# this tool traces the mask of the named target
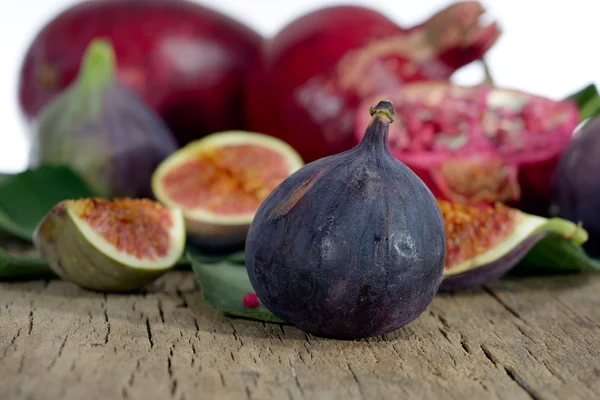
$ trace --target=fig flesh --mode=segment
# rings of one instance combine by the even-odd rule
[[[397,158],[405,163],[423,179],[437,198],[468,204],[503,202],[530,213],[547,215],[552,196],[552,178],[558,158],[567,146],[579,121],[578,105],[571,101],[557,101],[523,92],[484,85],[470,87],[453,85],[445,82],[423,82],[407,85],[399,90],[380,94],[394,101],[398,122],[390,128],[390,151]],[[356,134],[359,141],[369,121],[358,113]]]
[[[54,206],[39,224],[34,234],[34,243],[42,257],[59,277],[88,289],[100,291],[125,292],[139,289],[149,284],[174,267],[183,254],[185,243],[185,225],[181,210],[169,209],[154,201],[146,199],[121,198],[110,200],[99,198],[86,198],[84,199],[63,201]]]
[[[444,218],[446,233],[446,256],[443,280],[439,291],[453,291],[471,289],[501,277],[520,262],[532,247],[548,235],[556,235],[573,240],[579,244],[586,242],[588,238],[587,232],[580,226],[569,221],[557,218],[548,219],[543,217],[531,215],[499,203],[492,205],[482,204],[475,206],[438,200]]]
[[[111,43],[103,39],[97,39],[91,42],[83,58],[79,77],[66,89],[41,110],[36,125],[29,160],[30,168],[44,164],[67,165],[80,175],[96,194],[102,197],[118,197],[123,196],[146,197],[151,194],[150,181],[153,171],[162,160],[177,148],[174,138],[161,119],[133,92],[119,84],[115,78],[116,59]]]
[[[591,238],[583,246],[586,252],[592,257],[600,257],[600,179],[599,175],[600,167],[600,116],[588,120],[575,134],[569,145],[562,155],[558,163],[554,183],[554,203],[556,207],[558,216],[574,222],[581,221]]]
[[[371,110],[372,120],[362,141],[351,150],[309,163],[286,179],[262,202],[249,229],[245,251],[246,266],[250,281],[261,303],[279,318],[311,334],[338,339],[358,339],[391,332],[411,322],[424,311],[435,295],[442,279],[445,251],[445,231],[440,209],[431,192],[411,170],[389,154],[387,146],[388,129],[393,117],[392,103],[382,100]]]
[[[295,150],[279,139],[258,133],[242,131],[216,132],[195,141],[191,142],[168,157],[156,170],[153,176],[152,185],[154,196],[166,206],[182,209],[190,241],[205,249],[221,251],[228,249],[243,247],[249,226],[259,205],[274,188],[292,173],[303,165],[303,161]]]
[[[417,25],[403,28],[385,15],[371,8],[353,5],[334,5],[311,11],[289,23],[271,39],[265,42],[255,63],[248,73],[245,105],[248,129],[276,136],[293,146],[307,163],[354,147],[355,114],[366,108],[359,103],[367,97],[392,87],[401,87],[408,82],[449,79],[460,67],[482,58],[497,40],[501,33],[497,23],[483,24],[480,17],[486,12],[479,1],[461,1],[444,8]]]

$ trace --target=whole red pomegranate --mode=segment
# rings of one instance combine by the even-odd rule
[[[294,146],[307,162],[351,148],[357,142],[354,133],[355,111],[362,98],[382,90],[400,86],[407,82],[449,78],[457,69],[483,56],[499,37],[500,31],[495,23],[481,28],[479,19],[484,10],[478,1],[469,1],[455,4],[437,13],[423,23],[411,28],[403,28],[382,14],[368,8],[356,6],[335,6],[321,9],[305,15],[290,23],[272,39],[265,42],[260,55],[248,76],[246,96],[246,114],[250,129],[279,137]]]
[[[569,100],[557,101],[528,93],[485,85],[470,87],[454,85],[447,82],[419,82],[406,85],[400,89],[382,92],[364,99],[359,109],[367,109],[381,98],[388,99],[394,103],[395,119],[389,129],[388,144],[391,154],[409,166],[427,185],[437,197],[464,204],[493,203],[497,201],[508,203],[530,213],[546,215],[552,199],[553,179],[558,160],[571,141],[572,134],[580,120],[577,104]],[[355,141],[361,140],[370,118],[357,112]]]
[[[19,99],[22,110],[27,118],[33,119],[41,107],[62,90],[75,78],[85,49],[93,38],[102,37],[109,38],[116,52],[119,82],[134,89],[166,122],[181,144],[215,131],[244,128],[243,113],[243,81],[249,64],[256,55],[262,39],[260,35],[241,23],[216,11],[192,2],[181,0],[92,0],[67,8],[41,29],[27,51],[21,68],[19,86]]]

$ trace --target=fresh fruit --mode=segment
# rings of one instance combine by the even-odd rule
[[[256,293],[248,293],[244,296],[243,301],[244,307],[249,308],[256,308],[260,306],[260,303]]]
[[[249,226],[259,205],[274,188],[292,173],[303,165],[303,161],[294,149],[279,139],[258,133],[242,131],[217,132],[190,143],[167,158],[156,170],[152,179],[153,195],[160,201],[168,206],[182,209],[190,241],[208,250],[223,250],[243,246]]]
[[[504,275],[518,263],[543,238],[550,235],[562,236],[581,244],[588,240],[588,234],[582,227],[571,222],[557,218],[548,219],[528,214],[502,204],[471,206],[442,200],[438,201],[445,222],[446,238],[446,255],[444,277],[439,291],[453,291],[470,289],[489,282]]]
[[[364,109],[358,105],[363,98],[391,87],[400,87],[407,82],[449,78],[459,68],[476,60],[480,60],[501,34],[495,22],[482,28],[479,17],[485,12],[479,2],[467,1],[452,5],[432,16],[425,22],[407,29],[401,27],[384,15],[372,9],[356,6],[332,6],[311,12],[290,23],[264,45],[261,53],[247,78],[246,112],[249,129],[279,137],[293,146],[307,162],[350,149],[356,144],[354,135],[355,113]]]
[[[34,234],[34,243],[42,257],[59,277],[91,290],[123,292],[139,289],[149,284],[172,268],[182,256],[185,244],[185,227],[183,217],[180,210],[166,208],[157,202],[146,199],[121,198],[110,200],[99,198],[86,198],[77,200],[65,200],[54,206],[39,224]]]
[[[114,45],[118,61],[118,78],[121,83],[132,89],[163,118],[181,145],[215,131],[244,128],[242,108],[243,79],[250,61],[255,57],[262,40],[260,35],[245,25],[215,10],[192,1],[148,0],[114,0],[110,1],[85,1],[63,10],[40,30],[27,50],[21,68],[19,82],[19,100],[22,111],[30,120],[46,104],[74,80],[84,51],[93,38],[107,37]],[[231,110],[241,110],[237,114]]]
[[[590,235],[590,239],[583,247],[588,254],[594,257],[600,257],[600,178],[599,174],[600,168],[600,117],[596,117],[587,121],[575,134],[568,147],[562,154],[557,166],[557,170],[554,183],[554,201],[558,211],[558,216],[574,222],[581,221]]]
[[[245,251],[247,269],[250,281],[261,303],[279,318],[309,333],[319,336],[343,339],[355,339],[379,335],[398,329],[418,317],[433,299],[441,282],[445,255],[445,237],[444,224],[438,204],[430,191],[410,169],[389,154],[387,146],[388,129],[393,116],[392,103],[382,100],[371,110],[372,120],[362,141],[352,149],[308,164],[283,181],[261,204],[248,232]]]
[[[570,101],[558,101],[514,90],[502,89],[486,85],[471,87],[453,85],[442,82],[421,82],[410,84],[399,90],[389,91],[380,94],[394,101],[397,116],[395,124],[390,128],[389,141],[390,152],[407,165],[427,184],[436,197],[466,204],[504,202],[531,213],[546,215],[552,195],[552,177],[559,156],[569,143],[572,133],[579,121],[577,105]],[[369,121],[361,115],[357,115],[356,140],[360,140]]]
[[[33,139],[29,163],[31,168],[45,164],[57,164],[70,166],[101,197],[125,196],[141,197],[151,194],[150,181],[153,171],[162,160],[177,148],[174,138],[161,119],[132,91],[124,87],[115,80],[115,56],[111,43],[103,39],[95,39],[90,44],[83,58],[80,73],[75,81],[41,110]]]

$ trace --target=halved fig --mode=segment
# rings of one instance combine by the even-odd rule
[[[286,178],[302,166],[304,162],[299,155],[291,146],[279,139],[259,133],[242,131],[227,131],[214,133],[188,144],[172,154],[160,164],[153,175],[152,188],[155,197],[166,206],[182,209],[190,242],[212,251],[243,246],[251,222],[259,206],[269,193]]]
[[[182,256],[185,245],[185,223],[180,210],[167,208],[158,202],[147,199],[120,198],[109,200],[101,198],[87,198],[75,200],[65,200],[55,205],[40,222],[34,234],[34,243],[40,254],[58,276],[85,288],[101,291],[122,292],[139,289],[152,282],[173,267]]]
[[[529,213],[547,215],[552,196],[552,179],[559,156],[567,146],[579,121],[579,113],[576,104],[570,100],[558,101],[524,92],[484,84],[471,87],[454,85],[446,82],[423,82],[409,84],[391,92],[365,99],[364,108],[383,97],[393,101],[395,108],[395,121],[390,128],[389,145],[391,153],[418,174],[438,198],[469,204],[503,202]],[[360,112],[357,116],[356,136],[360,140],[370,120]]]
[[[547,235],[558,235],[581,244],[587,241],[589,235],[580,225],[558,218],[546,218],[528,214],[502,204],[473,206],[437,199],[444,218],[446,233],[446,255],[444,273],[440,291],[452,291],[469,289],[501,277],[518,264],[532,247]]]

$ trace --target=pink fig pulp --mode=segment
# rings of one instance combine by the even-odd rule
[[[558,101],[519,91],[483,85],[471,87],[459,86],[444,82],[422,82],[408,85],[399,90],[377,94],[376,97],[390,98],[395,105],[396,123],[390,127],[389,144],[391,154],[409,166],[429,187],[438,198],[465,204],[473,204],[501,202],[513,205],[527,212],[545,214],[551,202],[553,176],[558,159],[569,143],[573,132],[580,120],[577,105],[570,101]],[[369,121],[358,112],[356,122],[356,141],[360,140]],[[365,99],[364,105],[371,104],[375,97]]]
[[[278,137],[292,145],[307,162],[348,150],[356,144],[354,136],[355,112],[362,99],[377,92],[399,87],[408,82],[447,79],[459,68],[481,58],[496,41],[501,32],[495,22],[484,27],[479,22],[484,10],[478,1],[467,1],[454,4],[440,11],[422,23],[409,28],[403,27],[377,11],[360,6],[332,6],[311,12],[290,23],[271,39],[265,42],[259,57],[248,75],[245,106],[249,129]]]

